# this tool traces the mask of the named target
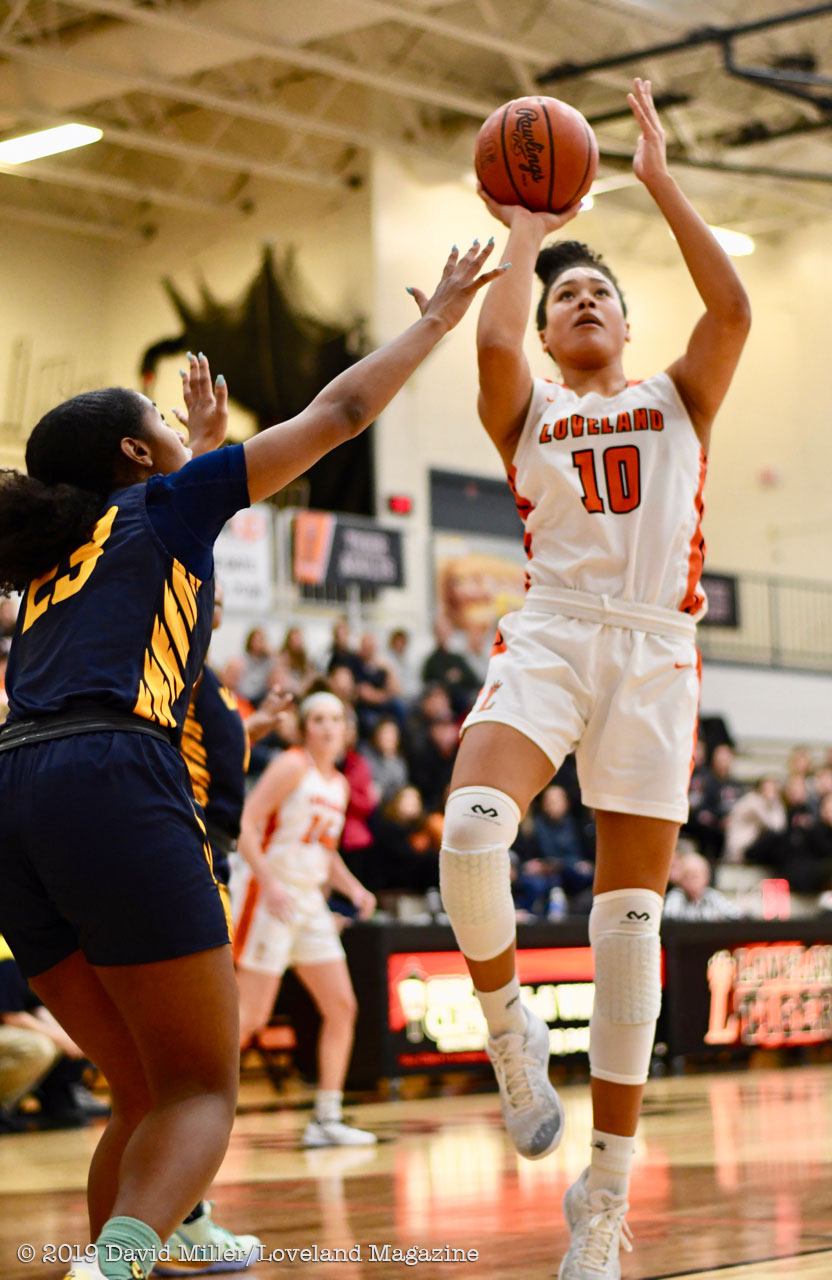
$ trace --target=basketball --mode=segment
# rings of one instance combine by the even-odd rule
[[[528,96],[510,101],[493,112],[482,125],[475,145],[475,170],[480,183],[488,195],[501,204],[512,205],[519,204],[534,212],[560,212],[587,193],[598,168],[598,144],[589,124],[578,110],[555,98]]]

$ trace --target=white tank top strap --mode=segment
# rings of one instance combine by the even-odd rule
[[[555,588],[532,584],[526,595],[524,607],[536,612],[557,614],[611,626],[621,627],[672,638],[695,639],[696,625],[694,618],[687,614],[658,606],[618,599],[605,595],[597,596],[577,590]]]

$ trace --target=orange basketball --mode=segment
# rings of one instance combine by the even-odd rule
[[[598,148],[594,134],[583,114],[556,98],[529,96],[508,102],[492,113],[480,128],[475,147],[475,168],[478,179],[487,193],[500,204],[520,204],[533,211],[559,212],[587,193],[597,170]]]

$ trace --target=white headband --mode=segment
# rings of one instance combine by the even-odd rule
[[[342,700],[332,693],[325,691],[320,691],[309,695],[300,703],[299,712],[301,721],[305,722],[311,712],[320,707],[327,708],[345,715],[345,709]]]

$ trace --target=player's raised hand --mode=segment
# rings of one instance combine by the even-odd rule
[[[506,264],[479,275],[494,246],[492,238],[484,247],[476,240],[465,254],[461,255],[455,245],[449,256],[439,283],[432,296],[428,298],[421,290],[411,287],[407,288],[415,300],[423,317],[435,317],[441,320],[449,330],[457,325],[467,311],[474,296],[479,290],[504,273],[511,264]]]
[[[641,130],[633,162],[633,169],[639,180],[649,187],[651,180],[667,174],[666,145],[666,137],[653,101],[651,85],[651,81],[635,78],[633,91],[627,95],[627,101]]]
[[[482,185],[478,184],[477,191],[490,213],[502,224],[511,229],[516,221],[529,221],[538,227],[542,238],[558,230],[575,217],[580,210],[581,204],[580,199],[558,213],[544,211],[533,212],[520,205],[502,205],[486,192]]]
[[[228,422],[228,391],[223,375],[219,375],[213,385],[208,361],[204,354],[188,353],[187,367],[181,371],[183,394],[187,414],[183,414],[178,408],[173,411],[178,421],[188,430],[190,447],[194,456],[208,452],[220,446],[225,440]]]

